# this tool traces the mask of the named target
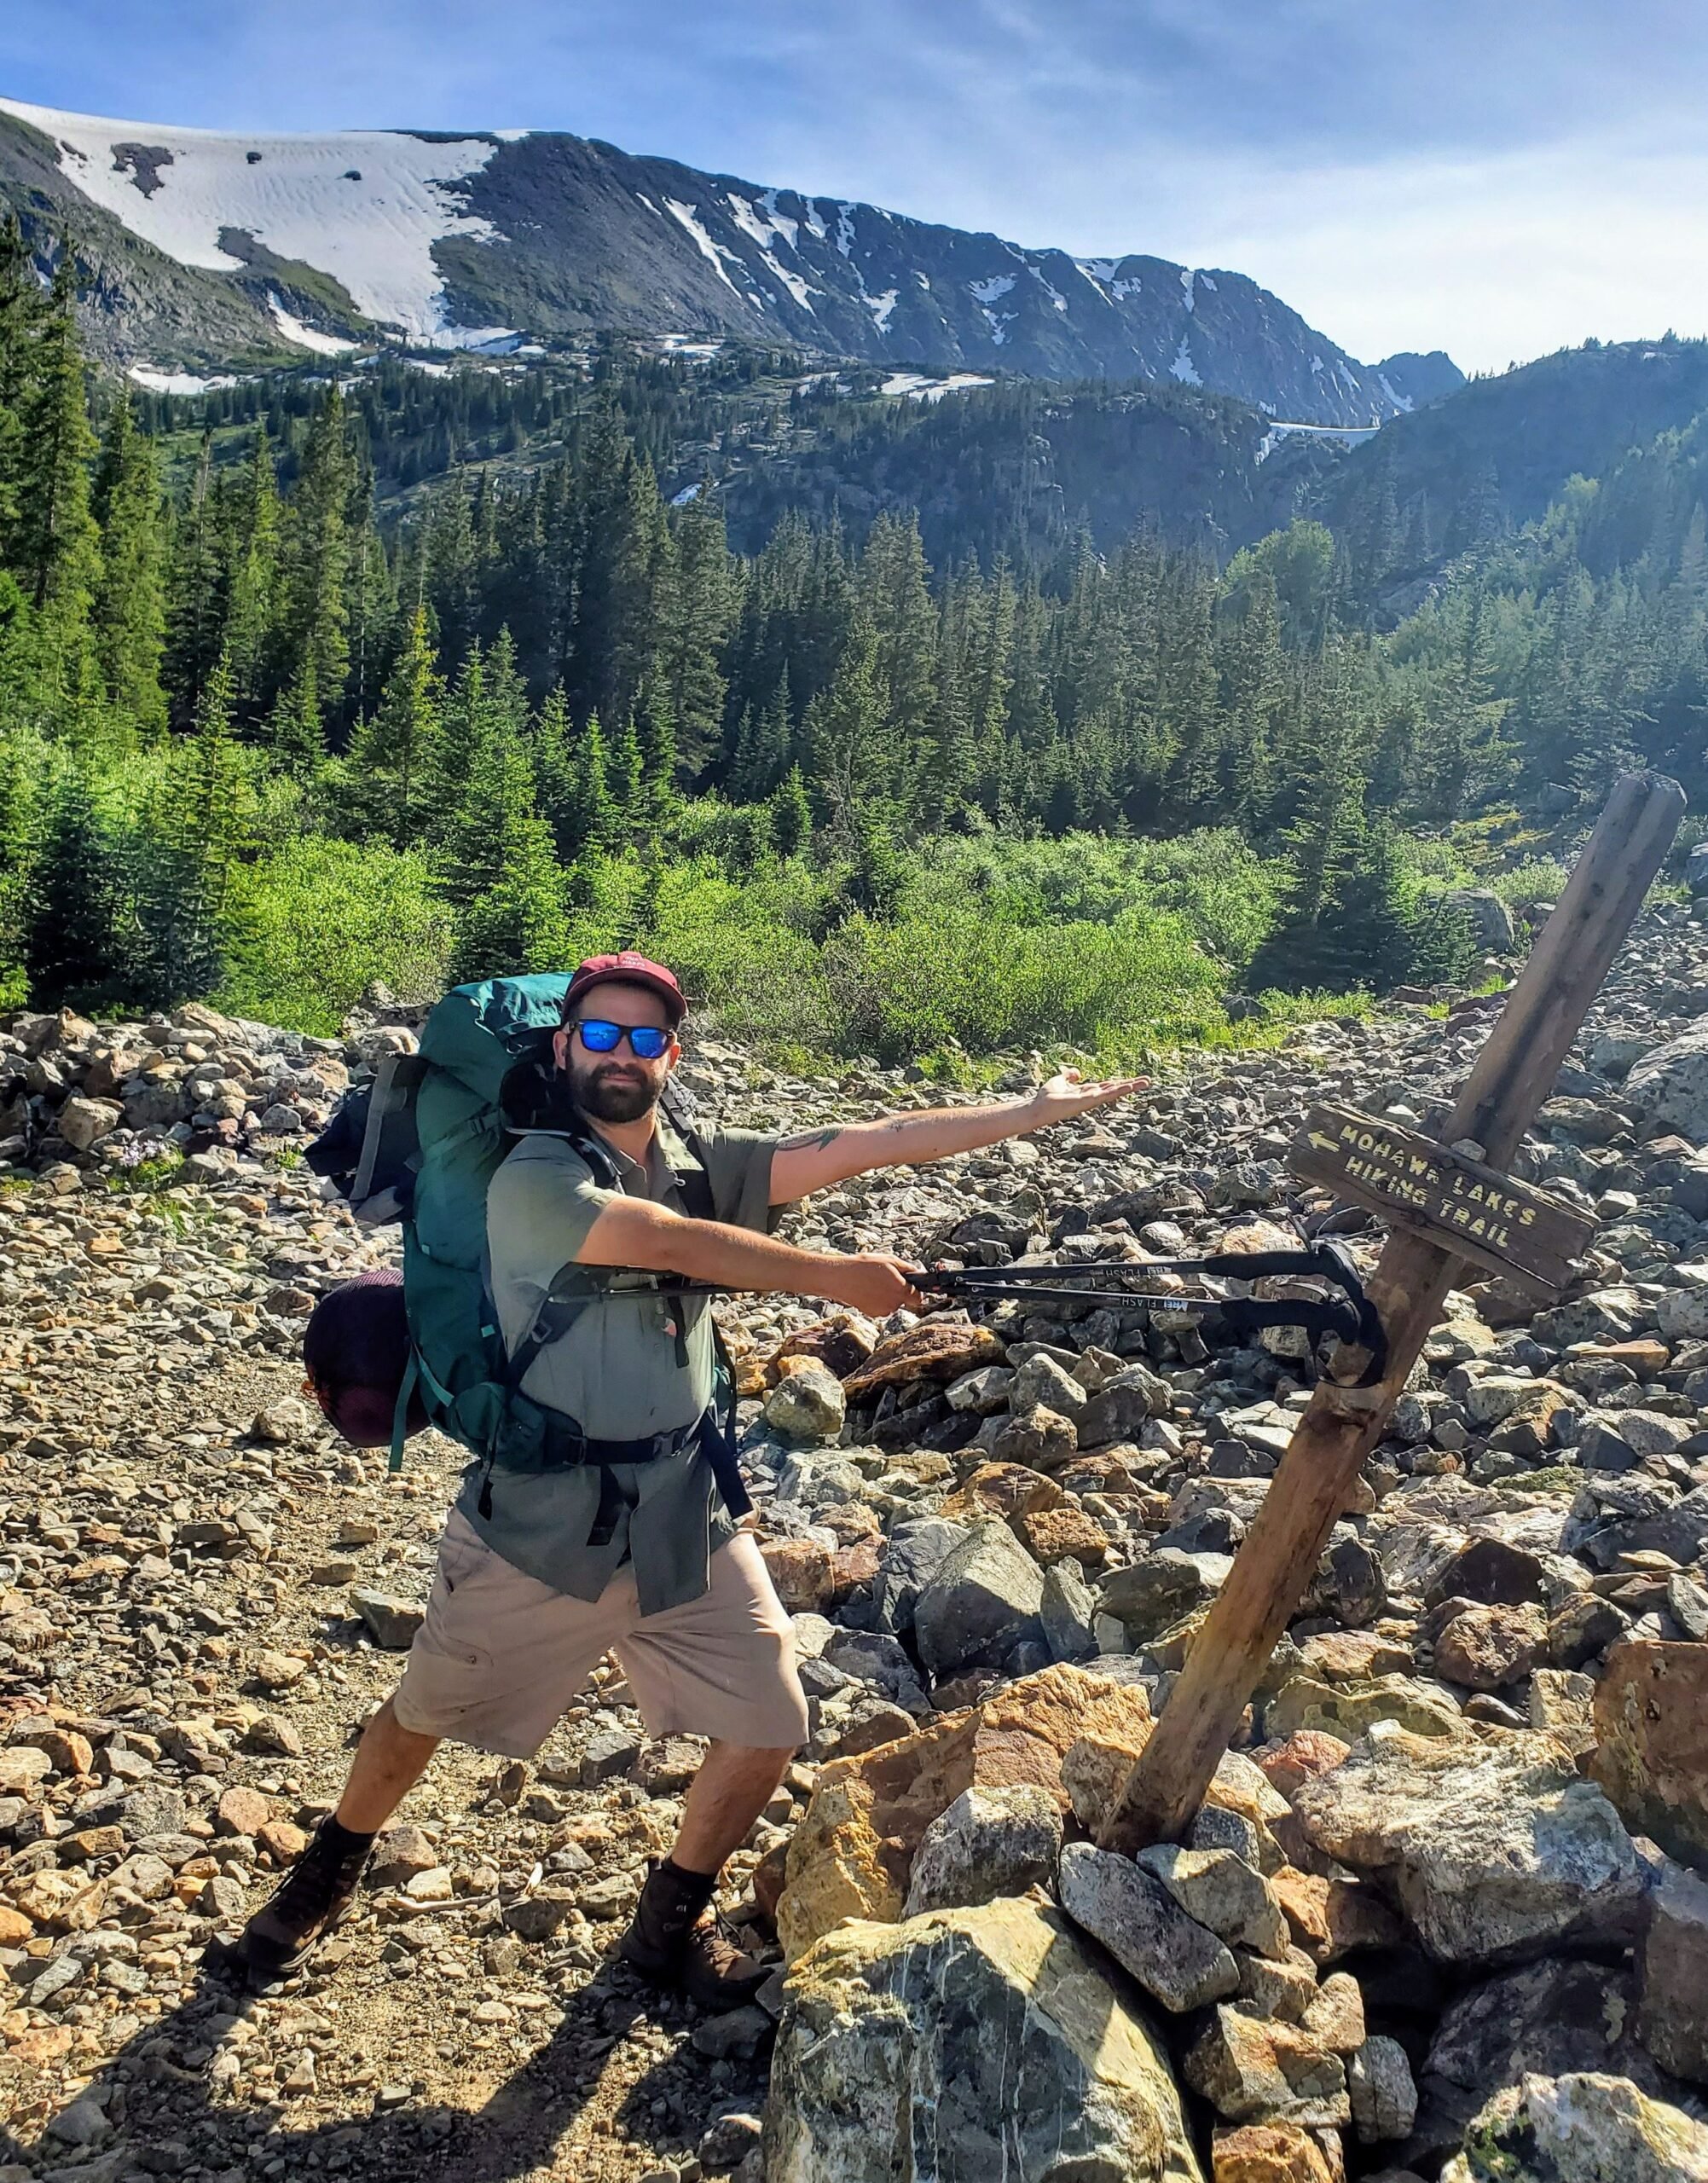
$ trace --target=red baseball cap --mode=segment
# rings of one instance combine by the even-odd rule
[[[673,1026],[680,1024],[687,1011],[686,999],[675,975],[666,967],[631,951],[588,958],[577,966],[564,999],[563,1010],[565,1020],[585,993],[603,982],[622,982],[641,986],[657,994],[669,1012]]]

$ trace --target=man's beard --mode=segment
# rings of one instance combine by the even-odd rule
[[[629,1076],[624,1070],[607,1065],[593,1068],[573,1067],[570,1072],[570,1088],[576,1104],[588,1119],[621,1124],[636,1120],[657,1104],[660,1088],[645,1076]]]

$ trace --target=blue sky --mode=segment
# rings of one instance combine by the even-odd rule
[[[1708,331],[1708,151],[1702,143],[1708,13],[1676,0],[13,0],[0,14],[0,91],[23,100],[120,118],[217,127],[563,128],[756,180],[842,196],[1088,255],[1134,250],[1250,273],[1358,356],[1444,345],[1469,368],[1491,369],[1584,338]]]

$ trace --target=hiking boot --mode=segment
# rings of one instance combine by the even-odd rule
[[[250,1920],[228,1954],[228,1962],[258,1988],[292,1975],[347,1911],[372,1849],[372,1839],[329,1831],[333,1822],[324,1820],[272,1897]]]
[[[680,1989],[708,2011],[729,2010],[751,2000],[769,1975],[769,1967],[732,1945],[709,1903],[715,1877],[685,1873],[667,1861],[651,1865],[633,1921],[618,1946],[617,1955],[654,1984]]]

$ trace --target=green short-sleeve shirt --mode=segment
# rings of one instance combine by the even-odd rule
[[[708,1589],[709,1553],[733,1531],[716,1495],[709,1461],[695,1444],[676,1456],[608,1469],[623,1505],[608,1543],[588,1543],[600,1503],[602,1471],[591,1467],[526,1474],[495,1468],[490,1476],[491,1515],[479,1514],[481,1465],[471,1466],[456,1503],[460,1513],[503,1558],[557,1589],[580,1599],[596,1600],[616,1570],[632,1556],[642,1614],[687,1602]],[[524,1377],[521,1391],[537,1403],[574,1417],[591,1439],[632,1439],[692,1425],[711,1401],[715,1380],[712,1330],[706,1299],[660,1297],[644,1285],[645,1277],[618,1274],[558,1340],[542,1350]],[[512,1353],[532,1326],[554,1276],[576,1256],[600,1210],[613,1199],[562,1133],[543,1129],[523,1132],[489,1187],[487,1226],[491,1288],[507,1348]],[[698,1132],[717,1219],[764,1232],[774,1223],[769,1200],[773,1135],[708,1126]],[[645,1167],[610,1148],[625,1194],[687,1211],[678,1176],[696,1163],[661,1113]]]

